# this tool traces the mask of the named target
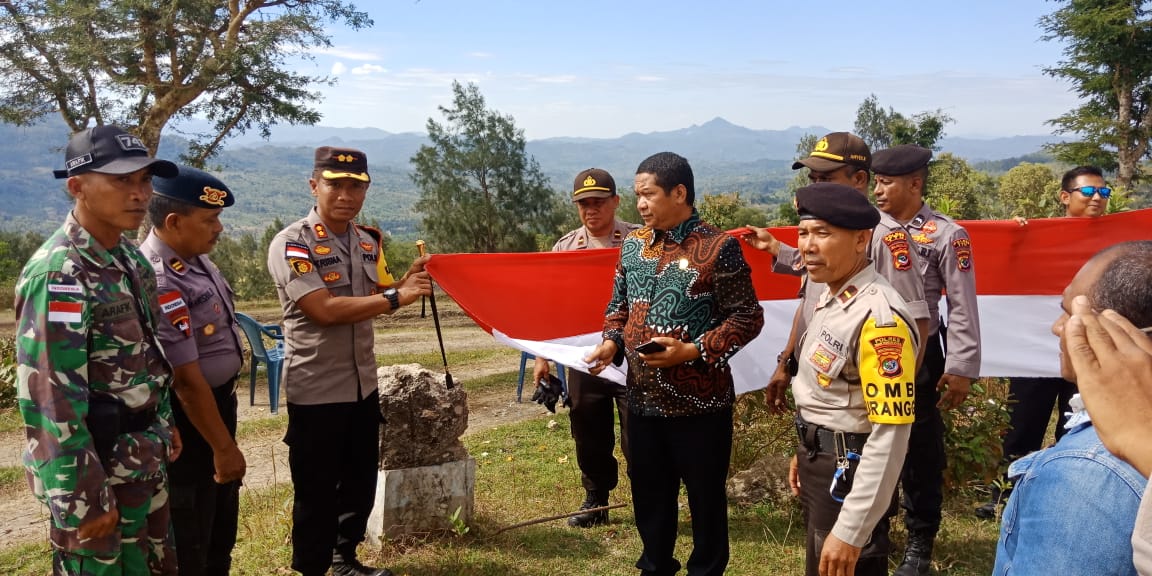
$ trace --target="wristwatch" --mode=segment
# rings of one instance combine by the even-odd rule
[[[794,356],[790,354],[786,356],[784,352],[781,352],[777,357],[777,365],[784,364],[787,372],[791,376],[796,376],[798,369],[798,364]]]
[[[388,301],[393,311],[398,310],[400,306],[399,296],[398,291],[394,288],[388,288],[382,292],[382,296]]]

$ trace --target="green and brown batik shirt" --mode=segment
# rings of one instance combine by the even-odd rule
[[[603,338],[614,340],[629,361],[628,400],[632,412],[654,416],[681,416],[711,413],[731,406],[736,396],[728,360],[759,333],[765,320],[751,280],[751,270],[744,258],[738,240],[701,221],[694,209],[691,217],[671,230],[663,231],[644,226],[625,237],[615,275],[612,299],[607,307]],[[701,353],[700,359],[667,368],[648,367],[635,352],[636,346],[656,336],[666,336],[693,343]]]

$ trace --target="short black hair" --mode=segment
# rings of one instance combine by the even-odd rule
[[[667,193],[680,184],[686,187],[686,202],[691,207],[694,202],[694,178],[692,170],[687,160],[680,155],[670,152],[662,152],[653,155],[642,161],[636,170],[636,174],[652,174],[657,185]]]
[[[1101,274],[1100,278],[1090,290],[1089,297],[1094,308],[1099,310],[1112,309],[1138,327],[1152,326],[1152,240],[1140,240],[1121,243],[1102,250],[1094,258],[1112,255]]]
[[[157,194],[153,194],[150,200],[147,211],[149,219],[153,227],[159,229],[165,229],[165,219],[169,214],[174,213],[183,216],[190,215],[196,206],[170,197]]]
[[[1087,165],[1082,165],[1065,172],[1061,180],[1061,190],[1071,192],[1069,187],[1076,178],[1086,175],[1091,175],[1103,178],[1103,172],[1099,167]]]

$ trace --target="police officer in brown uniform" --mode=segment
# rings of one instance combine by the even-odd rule
[[[920,333],[926,333],[929,327],[929,311],[925,296],[919,257],[912,248],[909,232],[889,214],[881,213],[871,241],[870,253],[875,268],[902,296],[909,305]],[[846,132],[833,132],[820,139],[809,156],[792,164],[793,170],[808,168],[808,179],[814,183],[834,183],[851,187],[867,198],[872,157],[869,147],[859,136]],[[800,292],[801,300],[787,346],[777,357],[777,367],[769,383],[767,390],[769,405],[783,410],[784,394],[797,358],[794,354],[797,342],[813,312],[815,302],[824,287],[806,278]],[[799,250],[780,242],[766,229],[749,226],[755,237],[748,236],[750,244],[775,256],[773,272],[803,276],[805,272]]]
[[[817,183],[798,189],[799,251],[810,279],[827,285],[814,304],[814,313],[798,345],[798,372],[793,381],[800,445],[789,474],[792,491],[802,499],[807,531],[806,574],[812,576],[834,574],[887,574],[888,535],[885,521],[905,456],[914,414],[915,370],[918,335],[910,309],[900,294],[877,272],[869,259],[872,230],[879,223],[880,215],[855,189],[835,184]]]
[[[221,212],[236,201],[233,192],[214,175],[182,165],[177,176],[171,178],[155,177],[148,212],[153,228],[140,248],[156,272],[159,300],[163,318],[159,325],[159,337],[174,371],[174,389],[178,398],[172,402],[176,425],[182,431],[183,455],[169,466],[171,515],[180,575],[228,575],[237,531],[240,480],[245,473],[245,460],[235,441],[237,418],[236,377],[242,363],[242,351],[238,335],[231,288],[208,256],[223,229],[219,219]]]
[[[923,362],[917,374],[916,416],[902,478],[903,496],[908,543],[902,565],[894,572],[898,576],[924,575],[928,573],[935,538],[941,519],[943,471],[946,466],[944,439],[945,430],[939,409],[957,407],[966,399],[973,380],[979,376],[981,356],[978,310],[971,240],[966,230],[950,218],[932,209],[923,199],[932,152],[928,149],[912,145],[901,145],[876,152],[873,161],[877,207],[906,226],[924,269],[925,294],[929,305],[930,321]],[[942,335],[939,301],[946,291],[948,306],[948,321]],[[947,337],[946,346],[942,347],[941,336]]]
[[[325,146],[316,150],[314,168],[309,184],[316,203],[307,216],[278,233],[269,246],[268,263],[284,312],[286,354],[283,375],[289,418],[285,442],[289,447],[289,460],[294,488],[292,568],[308,576],[325,574],[331,564],[335,576],[392,574],[387,570],[363,566],[356,558],[356,547],[364,538],[368,517],[374,502],[377,477],[380,416],[373,339],[373,319],[430,294],[431,283],[423,267],[428,258],[417,259],[401,280],[393,282],[384,264],[379,231],[355,224],[371,182],[363,151]]]
[[[621,424],[620,442],[625,459],[630,458],[626,432],[628,411],[625,388],[610,381],[576,370],[569,370],[567,380],[569,396],[572,403],[570,413],[571,430],[586,496],[580,510],[607,506],[609,493],[618,484],[618,463],[613,455],[615,440],[613,409],[618,411]],[[574,180],[572,199],[577,206],[583,225],[560,238],[551,251],[564,251],[603,248],[619,248],[627,234],[641,226],[617,220],[615,214],[620,201],[612,175],[602,169],[590,168],[579,173]],[[608,522],[607,510],[572,516],[567,522],[574,527],[589,527]],[[548,360],[537,358],[533,373],[534,383],[549,375]]]

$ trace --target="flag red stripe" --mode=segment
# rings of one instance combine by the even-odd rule
[[[619,255],[614,249],[561,252],[501,254],[454,254],[433,256],[427,267],[434,279],[482,327],[490,332],[494,328],[516,339],[545,340],[600,331],[606,303],[611,297],[613,273]],[[984,295],[1059,295],[1083,263],[1092,255],[1106,246],[1127,240],[1152,239],[1152,208],[1095,218],[1038,219],[1021,226],[1012,221],[963,221],[971,235],[978,294]],[[799,283],[795,277],[771,273],[771,256],[744,245],[744,253],[753,270],[753,279],[759,300],[795,299]],[[795,246],[795,227],[772,229],[781,241]]]

